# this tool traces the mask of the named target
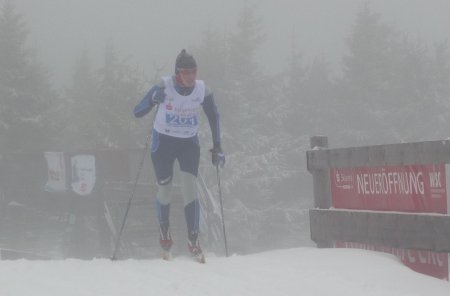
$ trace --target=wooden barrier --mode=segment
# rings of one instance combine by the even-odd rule
[[[311,236],[314,241],[342,241],[364,243],[375,245],[381,245],[399,248],[422,250],[429,250],[450,253],[450,217],[446,215],[441,215],[393,212],[394,213],[356,210],[325,209],[312,209],[310,212]]]
[[[328,148],[326,137],[311,137],[311,150],[307,151],[307,169],[313,175],[315,208],[310,210],[310,223],[311,237],[318,247],[333,247],[338,242],[347,242],[360,244],[412,250],[419,250],[450,253],[450,217],[448,213],[447,183],[446,164],[450,164],[450,141],[435,141],[332,149]],[[439,274],[427,273],[440,278],[448,278],[448,273],[441,270]],[[448,269],[448,259],[445,253],[445,263],[441,267]],[[420,272],[420,268],[415,269]]]

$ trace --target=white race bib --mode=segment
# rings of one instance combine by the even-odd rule
[[[155,120],[154,127],[157,132],[171,136],[182,138],[187,138],[195,136],[198,131],[200,120],[199,111],[203,102],[205,94],[205,86],[204,82],[200,80],[196,80],[195,86],[191,94],[186,96],[180,95],[175,89],[172,77],[163,77],[166,97],[164,102],[160,104],[157,113]]]

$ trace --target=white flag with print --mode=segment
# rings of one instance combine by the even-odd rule
[[[85,196],[90,194],[94,187],[96,181],[95,158],[93,155],[76,155],[71,158],[72,176],[72,188],[75,193]]]
[[[44,154],[47,162],[48,168],[48,180],[45,186],[45,190],[49,192],[66,192],[66,175],[65,171],[66,171],[65,165],[64,154],[63,152],[45,152]]]

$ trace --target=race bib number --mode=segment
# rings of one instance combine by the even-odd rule
[[[174,126],[187,127],[196,126],[198,125],[198,121],[196,116],[182,116],[175,114],[166,114],[166,124],[170,126]]]

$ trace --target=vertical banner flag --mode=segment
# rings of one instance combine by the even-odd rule
[[[45,190],[48,192],[66,192],[66,170],[64,156],[64,152],[45,152],[44,155],[46,159],[48,168],[48,180],[45,186]]]
[[[84,196],[89,195],[92,191],[94,187],[96,181],[96,177],[95,158],[93,155],[76,155],[71,158],[72,178],[72,188],[74,192],[80,195]]]

